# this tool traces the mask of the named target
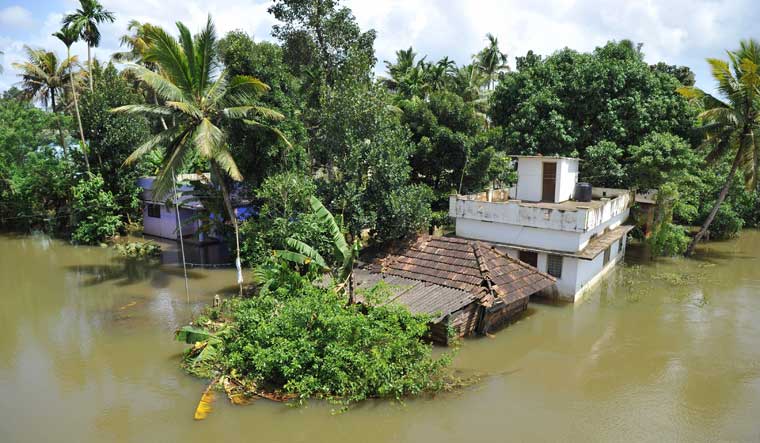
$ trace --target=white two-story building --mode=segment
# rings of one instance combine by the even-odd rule
[[[626,245],[627,234],[632,227],[623,224],[628,217],[633,198],[629,190],[603,188],[577,189],[580,162],[577,158],[531,156],[517,156],[518,183],[508,190],[494,190],[472,195],[451,195],[449,214],[456,222],[456,235],[463,238],[476,239],[502,245],[507,253],[557,278],[554,295],[562,299],[574,301],[579,299],[583,293],[623,258]]]

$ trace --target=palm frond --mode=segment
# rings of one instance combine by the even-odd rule
[[[196,127],[193,136],[193,140],[198,151],[204,158],[212,159],[220,148],[223,142],[223,132],[207,118],[203,118]]]
[[[214,47],[216,43],[216,31],[209,14],[205,28],[198,34],[195,44],[195,51],[194,58],[196,67],[194,71],[195,77],[197,84],[197,91],[204,91],[211,80],[212,73],[215,67],[214,58]]]
[[[263,93],[269,91],[270,87],[260,80],[252,76],[242,75],[238,75],[231,78],[228,87],[228,92],[240,92],[238,91],[246,92]]]
[[[225,148],[217,149],[212,159],[217,164],[226,172],[229,177],[236,181],[242,181],[243,177],[238,168],[235,161],[230,152]]]
[[[149,152],[162,146],[169,143],[175,134],[175,132],[171,130],[167,130],[152,137],[134,150],[124,161],[124,165],[130,165]]]
[[[203,112],[196,106],[192,103],[184,101],[166,101],[165,104],[166,107],[176,110],[194,119],[199,119],[203,118]]]
[[[147,51],[147,55],[151,60],[160,65],[162,70],[171,82],[178,88],[188,94],[192,94],[193,88],[192,74],[191,74],[187,58],[181,46],[174,38],[161,28],[156,26],[146,30],[147,35],[151,38],[152,44]]]
[[[135,72],[136,76],[155,92],[160,97],[165,100],[174,101],[182,101],[185,96],[184,92],[174,83],[170,79],[143,66],[132,64],[125,68]]]
[[[167,148],[167,155],[158,174],[157,175],[153,185],[153,194],[155,198],[160,198],[164,196],[171,190],[175,178],[174,171],[180,169],[189,153],[188,148],[191,144],[190,136],[192,127],[188,127],[181,131],[178,136],[172,139]]]
[[[113,113],[138,114],[148,114],[166,116],[173,114],[171,110],[164,106],[159,105],[143,104],[137,104],[133,105],[125,105],[114,108],[109,111]]]
[[[226,108],[223,111],[225,116],[232,119],[237,119],[246,117],[248,113],[253,112],[271,120],[284,120],[284,115],[270,108],[262,106],[252,105],[248,105],[246,106],[238,106]]]
[[[259,127],[270,131],[273,133],[290,148],[292,148],[292,145],[287,138],[278,128],[250,119],[247,119],[242,121],[251,126]]]

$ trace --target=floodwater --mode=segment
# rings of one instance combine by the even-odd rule
[[[109,249],[72,246],[40,236],[0,238],[0,442],[197,442],[220,441],[304,442],[591,441],[760,441],[760,231],[745,231],[738,240],[711,244],[694,260],[677,259],[652,262],[639,258],[644,252],[631,247],[626,263],[593,290],[583,302],[573,305],[531,304],[529,315],[492,337],[465,341],[454,363],[465,374],[485,374],[479,384],[456,393],[398,403],[383,401],[366,402],[342,414],[331,414],[331,406],[317,401],[299,409],[262,400],[246,407],[232,407],[221,397],[207,420],[195,423],[192,415],[205,383],[184,374],[178,365],[183,346],[173,341],[172,330],[185,323],[218,293],[235,291],[233,270],[190,269],[190,296],[186,294],[181,270],[174,266],[143,266],[118,260]]]

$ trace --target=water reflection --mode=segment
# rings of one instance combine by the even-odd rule
[[[183,270],[173,265],[161,265],[158,260],[135,259],[126,257],[117,256],[112,258],[108,264],[81,264],[66,266],[66,270],[77,275],[82,286],[92,286],[107,283],[119,286],[132,285],[142,281],[147,281],[154,289],[166,288],[173,277],[178,278],[184,278]],[[187,270],[188,279],[201,279],[205,276],[197,271]]]

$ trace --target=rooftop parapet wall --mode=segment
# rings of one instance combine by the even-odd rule
[[[632,194],[626,190],[603,188],[595,188],[596,198],[602,198],[588,202],[579,202],[571,201],[560,203],[530,203],[519,200],[508,200],[504,198],[505,190],[497,196],[493,194],[490,202],[487,193],[468,195],[450,195],[449,215],[455,219],[459,218],[537,228],[581,233],[589,231],[603,224],[613,218],[627,211],[632,202]]]

